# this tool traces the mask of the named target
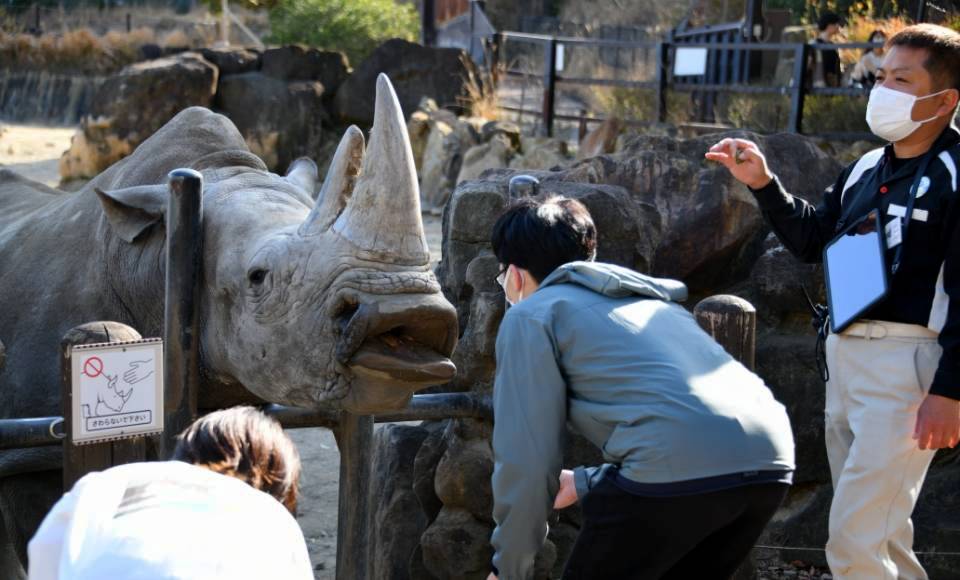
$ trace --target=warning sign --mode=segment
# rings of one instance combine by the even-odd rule
[[[132,342],[73,346],[72,351],[72,436],[74,444],[85,444],[163,432],[163,347],[160,338]]]

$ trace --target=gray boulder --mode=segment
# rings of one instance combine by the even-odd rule
[[[473,147],[467,150],[464,155],[462,164],[456,180],[458,184],[468,180],[478,178],[481,174],[490,169],[498,169],[507,167],[511,158],[516,154],[516,149],[509,137],[503,134],[494,134],[488,142]]]
[[[335,107],[341,121],[355,123],[364,128],[372,124],[374,107],[373,92],[378,74],[385,73],[393,80],[403,111],[408,115],[414,111],[423,97],[429,97],[435,100],[440,107],[462,110],[464,99],[468,97],[467,84],[476,74],[475,68],[465,51],[453,48],[431,48],[399,39],[392,39],[379,46],[367,59],[360,64],[338,90],[335,100]]]
[[[481,129],[481,137],[484,142],[488,142],[497,135],[503,135],[508,139],[513,150],[521,150],[522,133],[520,127],[516,124],[512,122],[500,120],[490,121],[484,124]]]
[[[184,53],[179,55],[134,64],[107,78],[99,88],[88,115],[83,118],[80,128],[71,141],[71,147],[61,156],[60,171],[62,180],[91,178],[127,155],[181,111],[192,106],[210,107],[217,87],[218,69],[196,53]]]
[[[419,544],[419,537],[425,531],[428,521],[413,490],[414,480],[414,463],[421,446],[430,433],[427,428],[420,426],[389,424],[378,428],[374,436],[373,478],[372,497],[376,502],[378,517],[372,521],[370,530],[372,550],[369,555],[373,569],[373,578],[385,580],[417,580],[409,574],[408,563]]]
[[[466,152],[480,142],[480,137],[472,124],[456,117],[452,112],[442,109],[431,114],[428,121],[429,131],[423,147],[420,175],[421,205],[424,210],[440,211],[446,204],[457,183]]]
[[[199,50],[203,58],[216,66],[221,77],[228,75],[240,74],[248,72],[253,72],[259,69],[261,64],[261,56],[258,51],[247,48],[203,48]]]
[[[520,153],[511,159],[509,166],[514,169],[543,170],[560,170],[570,164],[571,160],[566,142],[560,139],[540,137],[521,137],[521,146]]]
[[[611,184],[623,187],[637,200],[653,204],[662,218],[664,236],[657,248],[650,271],[654,274],[681,279],[689,285],[695,297],[744,279],[761,252],[763,242],[768,232],[752,194],[723,168],[704,160],[703,153],[720,138],[731,135],[756,140],[787,189],[805,198],[818,202],[824,188],[839,174],[841,166],[805,137],[787,134],[764,136],[740,132],[682,140],[660,137],[637,137],[627,142],[623,151],[613,155],[603,155],[582,161],[563,172],[556,178],[570,181]]]
[[[343,82],[350,76],[351,70],[346,55],[340,52],[321,50],[300,45],[290,45],[281,47],[268,49],[263,52],[261,72],[267,76],[286,81],[318,81],[323,84],[326,94],[331,96],[335,94]]]
[[[262,158],[271,169],[282,172],[298,157],[309,156],[320,164],[326,157],[326,145],[337,142],[336,135],[324,129],[329,119],[324,103],[325,86],[318,81],[284,81],[260,72],[251,72],[222,78],[214,106],[233,121],[241,132],[252,152]]]

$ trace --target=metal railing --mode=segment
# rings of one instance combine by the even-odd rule
[[[494,79],[501,75],[519,78],[541,80],[543,93],[542,104],[538,111],[508,106],[503,109],[541,117],[541,133],[546,136],[553,136],[555,119],[582,120],[588,122],[603,122],[603,117],[559,115],[556,109],[556,94],[558,85],[605,86],[654,91],[655,95],[656,122],[666,122],[668,114],[667,91],[674,91],[714,95],[723,93],[784,95],[790,97],[790,109],[786,131],[803,134],[803,112],[806,97],[812,95],[864,97],[870,93],[868,89],[856,87],[814,87],[809,76],[809,64],[813,51],[863,49],[876,48],[883,45],[872,43],[776,43],[643,41],[637,42],[565,37],[512,32],[497,32],[490,40],[489,47],[491,72]],[[640,50],[655,54],[653,75],[647,80],[635,80],[564,75],[557,71],[557,54],[559,47],[583,47],[588,46]],[[741,63],[749,63],[752,54],[772,51],[792,54],[793,64],[788,84],[750,84],[750,76]],[[502,52],[505,45],[510,41],[538,45],[542,51],[543,73],[535,73],[506,64]],[[714,66],[708,63],[706,71],[694,78],[674,75],[673,66],[677,49],[705,49]],[[722,72],[723,82],[711,82],[714,70],[722,70],[718,63],[728,62],[732,72]],[[717,55],[736,55],[721,59]],[[854,137],[868,137],[855,133]]]

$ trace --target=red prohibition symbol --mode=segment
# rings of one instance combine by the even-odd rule
[[[97,357],[91,357],[84,362],[83,367],[82,374],[90,378],[94,378],[100,376],[103,371],[103,363],[101,359]]]

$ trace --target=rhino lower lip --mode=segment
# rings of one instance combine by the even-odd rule
[[[456,368],[452,361],[431,348],[420,343],[408,336],[396,336],[388,334],[367,339],[351,359],[348,364],[351,369],[357,372],[408,383],[420,383],[428,385],[441,384],[450,381],[456,374]]]
[[[451,380],[456,374],[456,367],[449,358],[453,348],[450,337],[456,338],[455,313],[415,301],[410,307],[388,307],[382,310],[379,304],[368,303],[342,309],[339,315],[340,339],[337,346],[336,358],[356,373],[392,381],[417,384],[424,386],[443,384]]]

